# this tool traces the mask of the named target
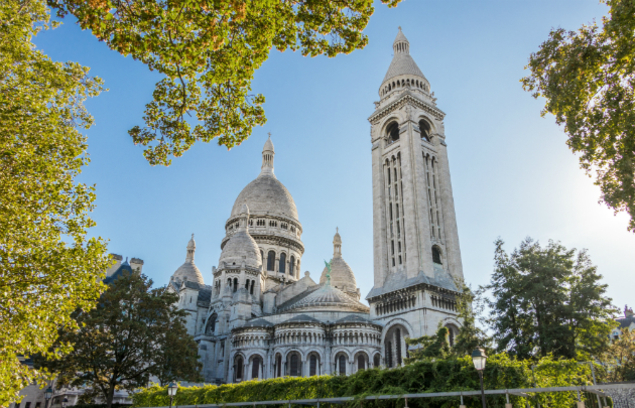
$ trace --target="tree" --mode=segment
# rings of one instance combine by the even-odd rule
[[[535,98],[544,97],[547,101],[541,115],[554,114],[558,124],[564,124],[568,139],[567,144],[574,153],[578,153],[581,166],[589,175],[595,170],[595,184],[601,188],[601,201],[616,212],[627,212],[631,219],[627,228],[635,233],[635,130],[632,125],[635,121],[635,95],[632,91],[635,84],[635,40],[635,3],[631,0],[606,0],[609,7],[609,17],[605,17],[601,28],[595,23],[583,26],[577,31],[567,31],[561,28],[552,30],[547,41],[542,44],[538,52],[531,55],[528,66],[531,74],[522,80],[524,89],[532,93]]]
[[[58,326],[74,326],[71,313],[78,308],[90,309],[104,288],[99,278],[109,265],[105,244],[101,239],[86,239],[87,230],[95,224],[87,214],[94,208],[94,189],[74,180],[89,161],[86,152],[86,138],[79,132],[92,126],[92,118],[86,111],[83,103],[87,97],[96,96],[102,90],[101,80],[88,76],[88,69],[77,64],[55,62],[33,47],[32,38],[38,31],[48,28],[48,10],[42,1],[28,0],[2,0],[0,4],[0,318],[0,407],[19,399],[19,390],[44,374],[20,364],[18,357],[47,353],[57,337]],[[60,344],[57,354],[68,350]]]
[[[146,386],[151,376],[159,376],[162,381],[178,379],[198,382],[200,378],[200,364],[197,360],[197,344],[186,331],[184,325],[185,312],[177,309],[175,304],[178,300],[178,295],[168,292],[165,287],[152,289],[152,281],[142,274],[125,272],[113,281],[103,294],[97,307],[89,311],[78,310],[74,316],[79,326],[78,330],[61,330],[58,343],[72,345],[73,351],[57,359],[44,360],[40,363],[57,374],[59,383],[75,386],[87,386],[110,407],[115,390],[124,389],[129,391]],[[167,368],[165,363],[172,363],[174,367]]]
[[[169,165],[171,156],[179,157],[197,141],[208,142],[216,138],[219,144],[229,148],[238,145],[250,135],[254,126],[265,124],[264,96],[251,94],[251,84],[255,72],[267,59],[271,50],[300,50],[304,56],[325,55],[331,57],[363,48],[367,43],[367,37],[362,34],[374,10],[372,0],[154,0],[150,1],[132,0],[48,0],[49,4],[57,8],[59,15],[74,14],[83,29],[87,29],[112,49],[124,55],[130,55],[164,76],[156,85],[152,102],[146,105],[143,126],[135,126],[129,132],[135,143],[147,147],[143,154],[151,164]],[[384,4],[394,8],[400,0],[382,0]]]
[[[621,335],[618,339],[613,340],[610,346],[606,352],[600,356],[600,363],[604,369],[604,382],[616,382],[635,381],[635,332],[631,331],[627,328],[624,328]]]
[[[440,325],[435,335],[406,339],[407,345],[418,345],[419,348],[409,351],[410,357],[406,359],[406,364],[411,364],[418,361],[433,360],[452,358],[461,358],[471,354],[474,349],[478,347],[489,348],[491,341],[483,331],[476,324],[477,317],[482,310],[481,292],[473,293],[469,287],[461,280],[456,283],[462,288],[462,294],[455,297],[458,314],[457,319],[462,323],[455,338],[454,345],[450,346],[449,337],[449,329]],[[474,307],[476,305],[476,314]]]
[[[492,298],[485,301],[490,310],[489,320],[497,350],[505,351],[521,359],[543,357],[551,354],[555,357],[586,359],[602,354],[609,346],[609,335],[614,324],[613,317],[616,310],[611,304],[611,299],[605,296],[607,285],[598,283],[602,276],[597,273],[597,267],[593,266],[586,251],[569,250],[560,244],[552,241],[544,248],[529,237],[509,255],[503,248],[504,242],[499,238],[495,243],[495,270],[489,284],[482,289],[491,291]]]

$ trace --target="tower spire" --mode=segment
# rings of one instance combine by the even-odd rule
[[[191,238],[188,243],[186,248],[187,248],[186,262],[191,261],[189,262],[193,262],[195,253],[196,245],[194,238],[194,234],[192,232],[191,237]]]
[[[338,231],[338,229],[336,226],[336,233],[333,240],[334,250],[333,258],[340,258],[341,256],[341,250],[342,242],[341,237]]]
[[[262,157],[263,157],[262,162],[261,171],[260,175],[263,176],[265,175],[274,176],[274,157],[275,153],[273,144],[271,140],[271,132],[269,132],[268,135],[269,136],[263,148]]]

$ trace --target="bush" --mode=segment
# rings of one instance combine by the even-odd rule
[[[350,376],[289,377],[248,381],[236,384],[179,387],[174,401],[175,405],[219,404],[236,402],[311,399],[353,396],[357,398],[348,406],[360,406],[360,398],[370,395],[443,392],[456,391],[470,391],[480,389],[479,379],[470,357],[466,357],[428,362],[419,362],[395,369],[367,369]],[[486,389],[525,388],[590,384],[590,368],[571,360],[554,360],[548,357],[540,360],[532,374],[532,360],[520,361],[509,358],[505,353],[489,357],[484,375]],[[170,403],[166,388],[156,385],[132,395],[134,407],[153,407],[166,406]],[[554,393],[538,395],[540,404],[552,408],[569,408],[574,405],[576,393]],[[456,408],[459,404],[459,397],[418,399],[407,401],[411,408]],[[386,401],[364,401],[364,408],[404,407],[404,400]],[[503,407],[506,399],[502,396],[488,396],[489,408]],[[463,397],[467,407],[481,407],[480,397]],[[526,406],[527,398],[510,396],[510,402],[516,406]],[[535,406],[537,401],[532,397],[531,405]]]

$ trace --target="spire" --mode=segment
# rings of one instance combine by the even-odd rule
[[[193,262],[194,260],[194,256],[196,248],[196,244],[194,238],[194,234],[192,234],[186,248],[187,248],[186,262]]]
[[[267,140],[264,145],[262,155],[263,157],[260,176],[267,175],[274,176],[274,157],[275,153],[273,144],[271,140],[271,132],[268,133],[269,136]]]
[[[336,226],[336,233],[333,240],[334,249],[334,253],[333,257],[336,258],[340,258],[341,256],[341,250],[342,242],[341,237],[338,231],[338,229]]]
[[[416,80],[415,84],[422,86],[423,82],[428,83],[423,74],[409,53],[409,42],[399,26],[399,31],[394,41],[393,46],[394,55],[390,65],[382,83],[381,91],[388,92],[394,89],[403,89],[408,81]],[[404,76],[397,81],[387,82],[394,78]],[[419,80],[424,79],[424,81]]]
[[[248,225],[249,215],[250,217],[249,209],[246,203],[243,203],[241,210],[239,214],[239,224],[238,231],[245,231],[248,229]]]
[[[393,48],[395,55],[399,53],[409,55],[409,42],[405,36],[402,31],[401,26],[399,26],[399,31],[397,35],[393,44]]]

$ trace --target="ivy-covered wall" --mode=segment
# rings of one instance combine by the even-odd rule
[[[410,393],[469,391],[480,389],[479,379],[470,357],[432,362],[419,362],[395,369],[367,369],[350,376],[319,376],[306,378],[288,377],[215,386],[189,387],[179,387],[174,405],[218,404],[234,402],[306,399],[354,396],[358,399],[349,405],[359,406],[360,398],[365,396],[387,394],[399,395]],[[573,385],[590,385],[590,368],[571,360],[555,361],[547,357],[537,363],[513,360],[503,353],[488,358],[484,376],[486,389],[528,388]],[[165,387],[155,386],[135,393],[132,397],[135,407],[153,407],[168,406],[169,398]],[[530,405],[535,407],[537,402],[551,408],[575,408],[576,393],[552,393],[538,395],[539,400],[531,398]],[[414,408],[458,408],[459,397],[408,400],[408,406]],[[404,400],[363,402],[364,408],[399,408],[404,406]],[[505,396],[489,396],[487,400],[488,408],[504,407]],[[481,408],[480,396],[463,398],[468,408]],[[514,407],[527,407],[527,398],[510,396],[510,401]],[[532,372],[532,364],[537,365]],[[333,408],[341,406],[333,404]]]

